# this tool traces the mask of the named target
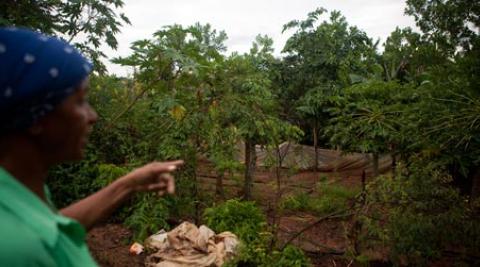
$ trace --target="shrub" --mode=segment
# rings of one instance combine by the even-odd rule
[[[97,191],[100,187],[93,182],[98,175],[98,168],[96,164],[96,157],[94,153],[87,153],[86,159],[81,162],[72,164],[72,163],[58,165],[50,169],[47,178],[47,184],[50,190],[53,203],[59,208],[62,208]],[[89,151],[91,151],[89,146]]]
[[[305,255],[302,250],[296,247],[289,245],[283,251],[279,252],[274,252],[270,266],[289,267],[306,267],[312,265],[308,259]]]
[[[267,229],[266,218],[260,209],[252,202],[244,202],[234,199],[214,207],[206,209],[204,213],[204,218],[208,226],[217,232],[230,231],[236,234],[242,240],[237,257],[225,265],[228,266],[263,266],[267,267],[272,266],[299,266],[297,267],[309,266],[309,261],[301,250],[292,246],[288,246],[282,251],[271,251],[270,246],[272,239],[272,235]]]
[[[341,210],[346,209],[349,200],[353,199],[358,194],[358,190],[349,188],[339,185],[332,185],[325,183],[318,184],[318,194],[312,195],[303,192],[286,198],[282,203],[282,207],[288,210],[297,211],[303,211],[312,213],[316,215],[322,215]]]
[[[168,219],[170,214],[169,209],[169,204],[167,198],[161,198],[153,194],[145,194],[135,199],[136,200],[131,207],[132,213],[125,221],[125,225],[132,229],[134,233],[134,239],[142,243],[148,236],[157,232],[161,229],[169,230],[170,227],[166,220]]]
[[[261,210],[252,202],[243,202],[235,199],[231,199],[218,206],[206,209],[204,213],[206,224],[216,232],[230,231],[234,233],[242,240],[247,243],[254,242],[259,238],[259,234],[266,231],[266,219]]]
[[[128,169],[124,167],[122,167],[112,164],[98,164],[98,175],[93,182],[94,185],[101,188],[106,186],[111,183],[118,178],[128,173]]]
[[[361,218],[365,235],[362,239],[365,246],[373,246],[376,239],[389,246],[390,258],[396,265],[406,261],[411,265],[426,266],[429,262],[443,258],[445,250],[461,255],[478,255],[480,246],[480,224],[478,220],[478,209],[469,204],[466,198],[460,195],[458,191],[449,185],[450,177],[440,168],[431,163],[418,162],[412,164],[408,170],[402,169],[397,177],[380,177],[368,186],[367,204],[375,209],[370,211]]]

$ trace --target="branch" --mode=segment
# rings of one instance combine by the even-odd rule
[[[73,32],[68,41],[68,43],[71,43],[76,36],[81,32],[83,32],[86,28],[86,27],[95,16],[93,13],[93,11],[91,8],[91,6],[87,6],[88,10],[87,12],[88,14],[87,20],[84,22],[82,26],[78,25],[79,26],[75,27]],[[77,19],[76,18],[74,24],[78,23],[77,22]]]
[[[112,119],[106,127],[106,129],[110,129],[118,119],[130,110],[133,106],[145,93],[150,87],[151,86],[145,86],[143,90],[137,95],[135,97],[133,100],[125,109]]]
[[[305,240],[313,245],[327,250],[328,251],[304,251],[311,254],[322,254],[339,255],[344,255],[346,251],[342,250],[338,250],[334,248],[328,246],[317,242],[313,240],[305,238]]]
[[[329,214],[322,217],[318,219],[318,220],[302,229],[302,230],[298,232],[289,239],[281,248],[281,250],[285,249],[285,247],[302,234],[308,230],[319,224],[325,220],[329,219],[347,217],[353,215],[353,213],[343,213],[347,211],[348,210],[341,210]]]

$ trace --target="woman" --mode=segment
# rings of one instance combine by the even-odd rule
[[[174,192],[174,181],[170,173],[184,162],[180,161],[150,163],[118,179],[100,191],[57,212],[51,205],[46,193],[45,181],[49,167],[63,162],[81,160],[88,137],[98,116],[87,102],[88,84],[88,76],[91,71],[91,64],[73,47],[61,40],[28,30],[15,28],[1,28],[0,33],[0,266],[97,266],[86,248],[85,231],[110,214],[123,202],[136,192],[157,191],[161,194]]]

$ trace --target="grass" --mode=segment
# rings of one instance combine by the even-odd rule
[[[311,195],[304,192],[298,193],[288,197],[283,201],[282,205],[284,209],[294,211],[302,211],[311,213],[315,215],[322,215],[348,208],[347,207],[349,200],[354,198],[358,193],[358,189],[349,188],[339,185],[328,184],[324,182],[317,184],[317,192]]]

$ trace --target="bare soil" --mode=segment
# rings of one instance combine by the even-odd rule
[[[106,225],[99,226],[93,229],[88,233],[87,242],[91,252],[99,265],[105,267],[111,267],[144,266],[144,260],[145,256],[142,254],[138,256],[133,256],[129,253],[130,241],[132,238],[132,232],[123,226],[118,224],[104,224]]]

